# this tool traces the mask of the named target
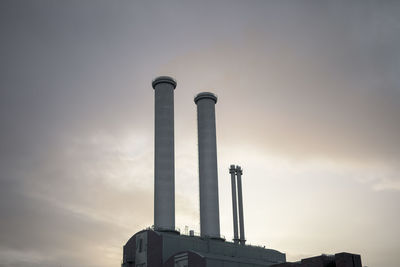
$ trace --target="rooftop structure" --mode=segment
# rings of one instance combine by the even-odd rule
[[[285,262],[285,254],[275,250],[254,246],[244,246],[212,238],[208,238],[192,235],[181,235],[177,233],[155,231],[151,229],[147,229],[137,233],[129,239],[124,248],[122,267],[143,266],[162,266],[166,267],[185,266],[239,266],[243,267],[258,266],[270,266],[273,264]]]
[[[273,265],[273,267],[362,267],[360,255],[348,253],[338,253],[334,255],[326,255],[324,254],[320,256],[312,257],[304,259],[298,262],[290,262]]]

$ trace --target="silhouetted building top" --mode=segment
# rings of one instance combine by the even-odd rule
[[[219,239],[205,238],[198,236],[193,236],[181,235],[176,232],[159,232],[151,229],[147,229],[139,232],[132,236],[123,248],[123,258],[122,267],[145,266],[162,266],[166,267],[185,266],[239,266],[243,267],[258,266],[270,266],[274,264],[286,262],[286,258],[285,254],[275,250],[261,247],[245,245],[241,245],[225,241]]]
[[[303,259],[298,262],[289,262],[272,265],[274,267],[362,267],[360,255],[348,253],[342,252],[344,253],[338,253],[334,255],[324,255]]]

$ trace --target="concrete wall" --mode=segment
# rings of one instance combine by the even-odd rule
[[[239,245],[229,242],[219,241],[221,240],[206,239],[198,237],[193,237],[181,235],[176,235],[168,233],[160,233],[163,237],[163,258],[166,262],[171,256],[180,251],[188,251],[186,250],[194,251],[209,258],[213,255],[217,256],[220,260],[222,256],[232,260],[239,258],[247,260],[251,259],[255,261],[263,262],[264,266],[268,266],[277,263],[286,261],[285,254],[275,250],[262,248],[263,247],[245,246]]]
[[[179,252],[171,256],[165,263],[163,267],[178,267],[176,263],[176,260],[179,256],[180,258],[182,254],[185,254],[187,257],[188,262],[188,266],[193,267],[204,267],[206,266],[206,262],[204,258],[198,254],[192,251],[186,251],[182,252]]]
[[[137,233],[129,239],[123,248],[123,258],[121,266],[124,267],[137,267],[139,264],[146,263],[146,267],[161,267],[163,262],[162,257],[162,236],[156,232],[148,230],[144,230]],[[142,244],[142,251],[139,251],[139,239],[143,239]]]

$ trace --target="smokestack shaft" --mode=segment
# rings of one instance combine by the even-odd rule
[[[217,101],[217,97],[211,93],[201,93],[196,96],[194,100],[197,105],[198,137],[199,165],[199,176],[200,198],[200,221],[201,235],[207,237],[211,237],[220,238],[219,210],[218,187],[217,158],[216,135],[215,110],[215,105]]]
[[[174,186],[174,175],[175,171],[174,166],[174,91],[176,84],[173,78],[162,76],[155,79],[152,84],[155,94],[155,155],[154,176],[155,180],[154,187],[154,227],[159,230],[175,230],[175,209]]]
[[[236,187],[236,170],[234,165],[231,165],[229,171],[231,175],[232,196],[233,218],[233,224],[234,236],[234,240],[233,238],[234,243],[238,243],[239,238],[238,237],[238,226],[237,207]]]
[[[241,178],[242,174],[242,170],[240,166],[237,166],[237,174],[238,192],[239,210],[239,215],[240,233],[240,243],[244,245],[246,240],[245,240],[244,221],[243,207],[242,188],[242,180]]]

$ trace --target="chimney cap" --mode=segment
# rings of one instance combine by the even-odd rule
[[[194,102],[197,104],[198,101],[202,99],[210,99],[214,101],[216,104],[217,102],[217,97],[214,93],[208,92],[202,92],[198,94],[197,95],[194,99]]]
[[[176,80],[174,78],[167,76],[159,76],[152,81],[152,86],[154,90],[156,86],[156,85],[160,83],[168,83],[172,85],[174,89],[176,88],[177,84]]]
[[[236,171],[238,173],[243,174],[243,172],[242,168],[238,165],[237,164]]]
[[[235,165],[231,165],[230,164],[229,173],[235,173],[236,171]]]

